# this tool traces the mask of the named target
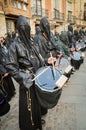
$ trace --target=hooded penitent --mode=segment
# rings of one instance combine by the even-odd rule
[[[73,28],[71,24],[69,25],[68,26],[68,31],[71,31],[73,34]]]
[[[36,49],[35,45],[33,46],[31,42],[30,31],[31,29],[29,23],[28,23],[26,18],[23,16],[19,16],[17,23],[17,28],[19,36],[22,42],[24,43],[28,50],[30,55],[30,58],[31,62],[35,69],[36,69],[42,64],[43,64],[44,61],[40,58],[39,54]]]
[[[42,31],[41,30],[39,26],[36,26],[35,30],[36,28],[36,34],[38,34]]]
[[[66,31],[62,31],[60,35],[60,40],[66,45],[70,44],[69,43],[67,33]]]
[[[31,29],[29,23],[28,23],[26,18],[25,17],[21,15],[22,16],[19,16],[17,23],[17,27],[19,35],[19,36],[21,40],[28,48],[29,50],[30,48],[30,31]]]
[[[40,27],[42,32],[46,34],[47,37],[50,41],[50,25],[47,18],[45,17],[43,17],[40,22]]]

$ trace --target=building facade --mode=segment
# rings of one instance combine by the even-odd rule
[[[0,29],[1,27],[0,35],[1,35],[7,32],[14,31],[16,27],[16,22],[19,15],[24,15],[28,20],[30,16],[28,15],[30,14],[29,11],[29,1],[27,0],[2,0],[4,1],[0,0]]]

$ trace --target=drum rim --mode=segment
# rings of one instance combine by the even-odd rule
[[[57,86],[56,85],[57,88],[51,90],[49,89],[45,89],[41,87],[40,86],[37,82],[35,82],[35,86],[39,88],[43,91],[48,92],[52,92],[50,93],[55,92],[59,90],[61,89]],[[40,68],[39,68],[36,73],[37,75],[37,72],[43,68],[46,68],[50,66],[44,66]],[[63,74],[57,69],[55,70],[58,71],[60,74],[61,75]],[[52,66],[49,67],[52,68]]]
[[[50,93],[55,92],[61,89],[62,88],[57,87],[57,88],[52,90],[46,89],[45,89],[41,87],[40,87],[37,83],[35,87],[37,87],[41,89],[43,91],[48,92],[52,92]]]

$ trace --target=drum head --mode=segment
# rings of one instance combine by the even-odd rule
[[[40,88],[43,90],[48,91],[53,91],[55,87],[55,82],[60,78],[61,74],[58,70],[55,69],[54,71],[52,67],[51,67],[49,68],[41,75],[35,80],[35,84]],[[36,73],[36,75],[40,74],[45,68],[46,70],[46,67],[43,67],[39,69]]]
[[[65,71],[65,70],[70,64],[70,62],[65,58],[61,58],[60,61],[60,63],[58,63],[58,60],[57,60],[55,65],[58,71],[59,70],[63,75]]]
[[[81,58],[81,53],[77,52],[74,52],[73,55],[73,59],[77,61],[79,61]]]

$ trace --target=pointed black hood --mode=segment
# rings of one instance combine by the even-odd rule
[[[20,15],[17,21],[17,29],[22,25],[27,25],[28,26],[29,25],[26,18],[24,16]]]
[[[48,39],[50,40],[50,25],[47,18],[45,17],[43,17],[40,21],[40,25],[41,31],[45,33]]]
[[[17,28],[19,36],[21,40],[28,48],[29,50],[31,45],[30,40],[30,31],[31,29],[29,24],[27,20],[24,16],[20,15],[22,16],[19,16],[17,23]]]
[[[38,34],[42,31],[41,30],[39,26],[36,26],[35,31],[36,29],[36,34]]]

